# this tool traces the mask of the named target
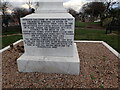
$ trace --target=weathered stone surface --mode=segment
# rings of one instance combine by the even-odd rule
[[[20,57],[17,61],[19,71],[22,72],[36,72],[55,73],[75,74],[78,75],[79,73],[79,67],[80,67],[79,63],[80,63],[78,54],[76,44],[74,44],[74,17],[66,12],[66,11],[63,7],[63,1],[61,0],[46,0],[42,1],[40,0],[40,4],[41,4],[36,13],[29,15],[23,18],[21,18],[21,23],[23,36],[25,51],[24,55]]]

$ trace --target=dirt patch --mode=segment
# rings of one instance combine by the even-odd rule
[[[120,62],[120,60],[104,46],[102,44],[94,43],[77,43],[77,46],[80,59],[80,75],[74,75],[58,74],[54,74],[36,73],[22,73],[18,72],[17,63],[16,63],[17,58],[19,58],[21,54],[21,49],[18,49],[18,47],[23,47],[21,42],[20,44],[19,42],[19,46],[17,45],[14,47],[10,49],[3,52],[2,55],[2,71],[3,69],[2,77],[3,81],[2,82],[2,87],[5,88],[117,88],[119,87],[118,82],[118,77],[119,79],[118,72],[118,62]]]

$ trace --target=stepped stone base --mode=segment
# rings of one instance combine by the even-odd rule
[[[53,56],[28,56],[25,54],[24,54],[19,58],[18,58],[17,62],[18,66],[18,70],[21,72],[36,72],[51,73],[61,73],[66,74],[79,75],[80,69],[80,62],[77,50],[76,43],[74,43],[74,56],[72,57],[59,57],[55,56],[57,57]]]

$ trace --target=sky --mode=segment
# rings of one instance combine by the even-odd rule
[[[63,3],[64,7],[67,8],[72,8],[78,12],[79,12],[80,8],[81,10],[82,5],[86,3],[86,1],[84,0],[70,0],[68,1]]]
[[[93,1],[91,0],[63,0],[63,6],[66,8],[71,8],[77,11],[78,12],[79,12],[82,6],[83,5],[87,2]],[[24,4],[25,1],[30,1],[28,0],[5,0],[3,1],[7,1],[11,2],[12,6],[17,7],[22,7],[20,6],[25,7],[27,8],[29,6]],[[38,0],[29,0],[32,1],[40,1]],[[16,3],[16,1],[17,1],[17,2]]]
[[[91,1],[89,0],[63,0],[64,3],[63,4],[64,7],[67,8],[72,8],[78,12],[79,12],[79,11],[82,6],[86,1]],[[21,6],[21,5],[25,7],[28,7],[26,5],[22,5],[23,3],[24,2],[29,0],[3,0],[6,1],[7,1],[11,2],[12,6],[17,7]],[[30,0],[31,1],[40,1],[38,0]],[[16,3],[16,1],[17,1],[17,2]]]

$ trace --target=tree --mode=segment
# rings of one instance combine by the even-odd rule
[[[119,34],[120,32],[120,9],[118,8],[112,8],[109,12],[109,18],[110,16],[112,18],[111,22],[109,22],[106,26],[106,35],[108,31],[109,29],[111,34],[112,30],[114,30],[118,31]]]
[[[3,0],[1,3],[1,9],[2,9],[2,26],[5,25],[5,27],[8,27],[8,22],[9,22],[10,16],[8,15],[7,10],[12,5],[10,3]],[[6,29],[7,29],[7,28]]]
[[[24,17],[24,16],[28,15],[29,12],[24,8],[15,8],[13,9],[13,13],[15,17],[16,18],[17,18],[19,25],[21,25],[20,18]],[[21,31],[20,30],[20,32],[21,32]]]
[[[75,17],[77,13],[74,9],[70,8],[68,9],[68,13],[69,13],[74,17]]]
[[[29,0],[28,1],[26,4],[29,6],[29,9],[33,8],[30,6],[32,6],[32,2]]]
[[[88,15],[90,15],[92,20],[94,20],[94,17],[96,17],[100,16],[101,18],[103,11],[104,13],[104,11],[106,7],[104,3],[102,2],[91,2],[84,4],[82,8],[83,12]]]
[[[105,24],[106,28],[106,35],[108,32],[109,29],[111,34],[112,30],[114,30],[118,31],[118,35],[120,32],[120,7],[114,8],[113,5],[118,4],[118,6],[120,6],[120,2],[114,2],[111,0],[113,2],[107,2],[106,6],[107,4],[107,7],[104,14],[103,23],[106,19],[110,18],[111,20],[110,19],[109,23]]]
[[[25,8],[20,8],[18,7],[13,9],[13,13],[18,19],[20,22],[20,18],[25,16],[29,13],[28,12]]]
[[[71,8],[68,9],[68,13],[70,13],[77,21],[78,19],[79,13],[73,9]]]
[[[0,14],[1,16],[2,8],[2,2],[0,2]],[[1,18],[0,17],[0,19],[1,19]]]
[[[2,2],[2,12],[4,16],[6,13],[7,7],[8,9],[9,2]]]
[[[102,15],[102,19],[104,19],[110,17],[110,13],[112,8],[114,4],[118,3],[120,2],[116,2],[113,0],[103,0],[105,4],[106,7]]]
[[[6,12],[8,8],[9,8],[13,5],[10,4],[10,2],[2,0],[1,2],[0,2],[3,15],[7,14],[7,12]]]
[[[39,2],[33,2],[30,0],[29,0],[25,3],[29,6],[29,10],[32,10],[33,13],[33,9],[35,12],[35,9],[36,11],[39,6]],[[33,5],[34,7],[35,8],[32,7]]]

